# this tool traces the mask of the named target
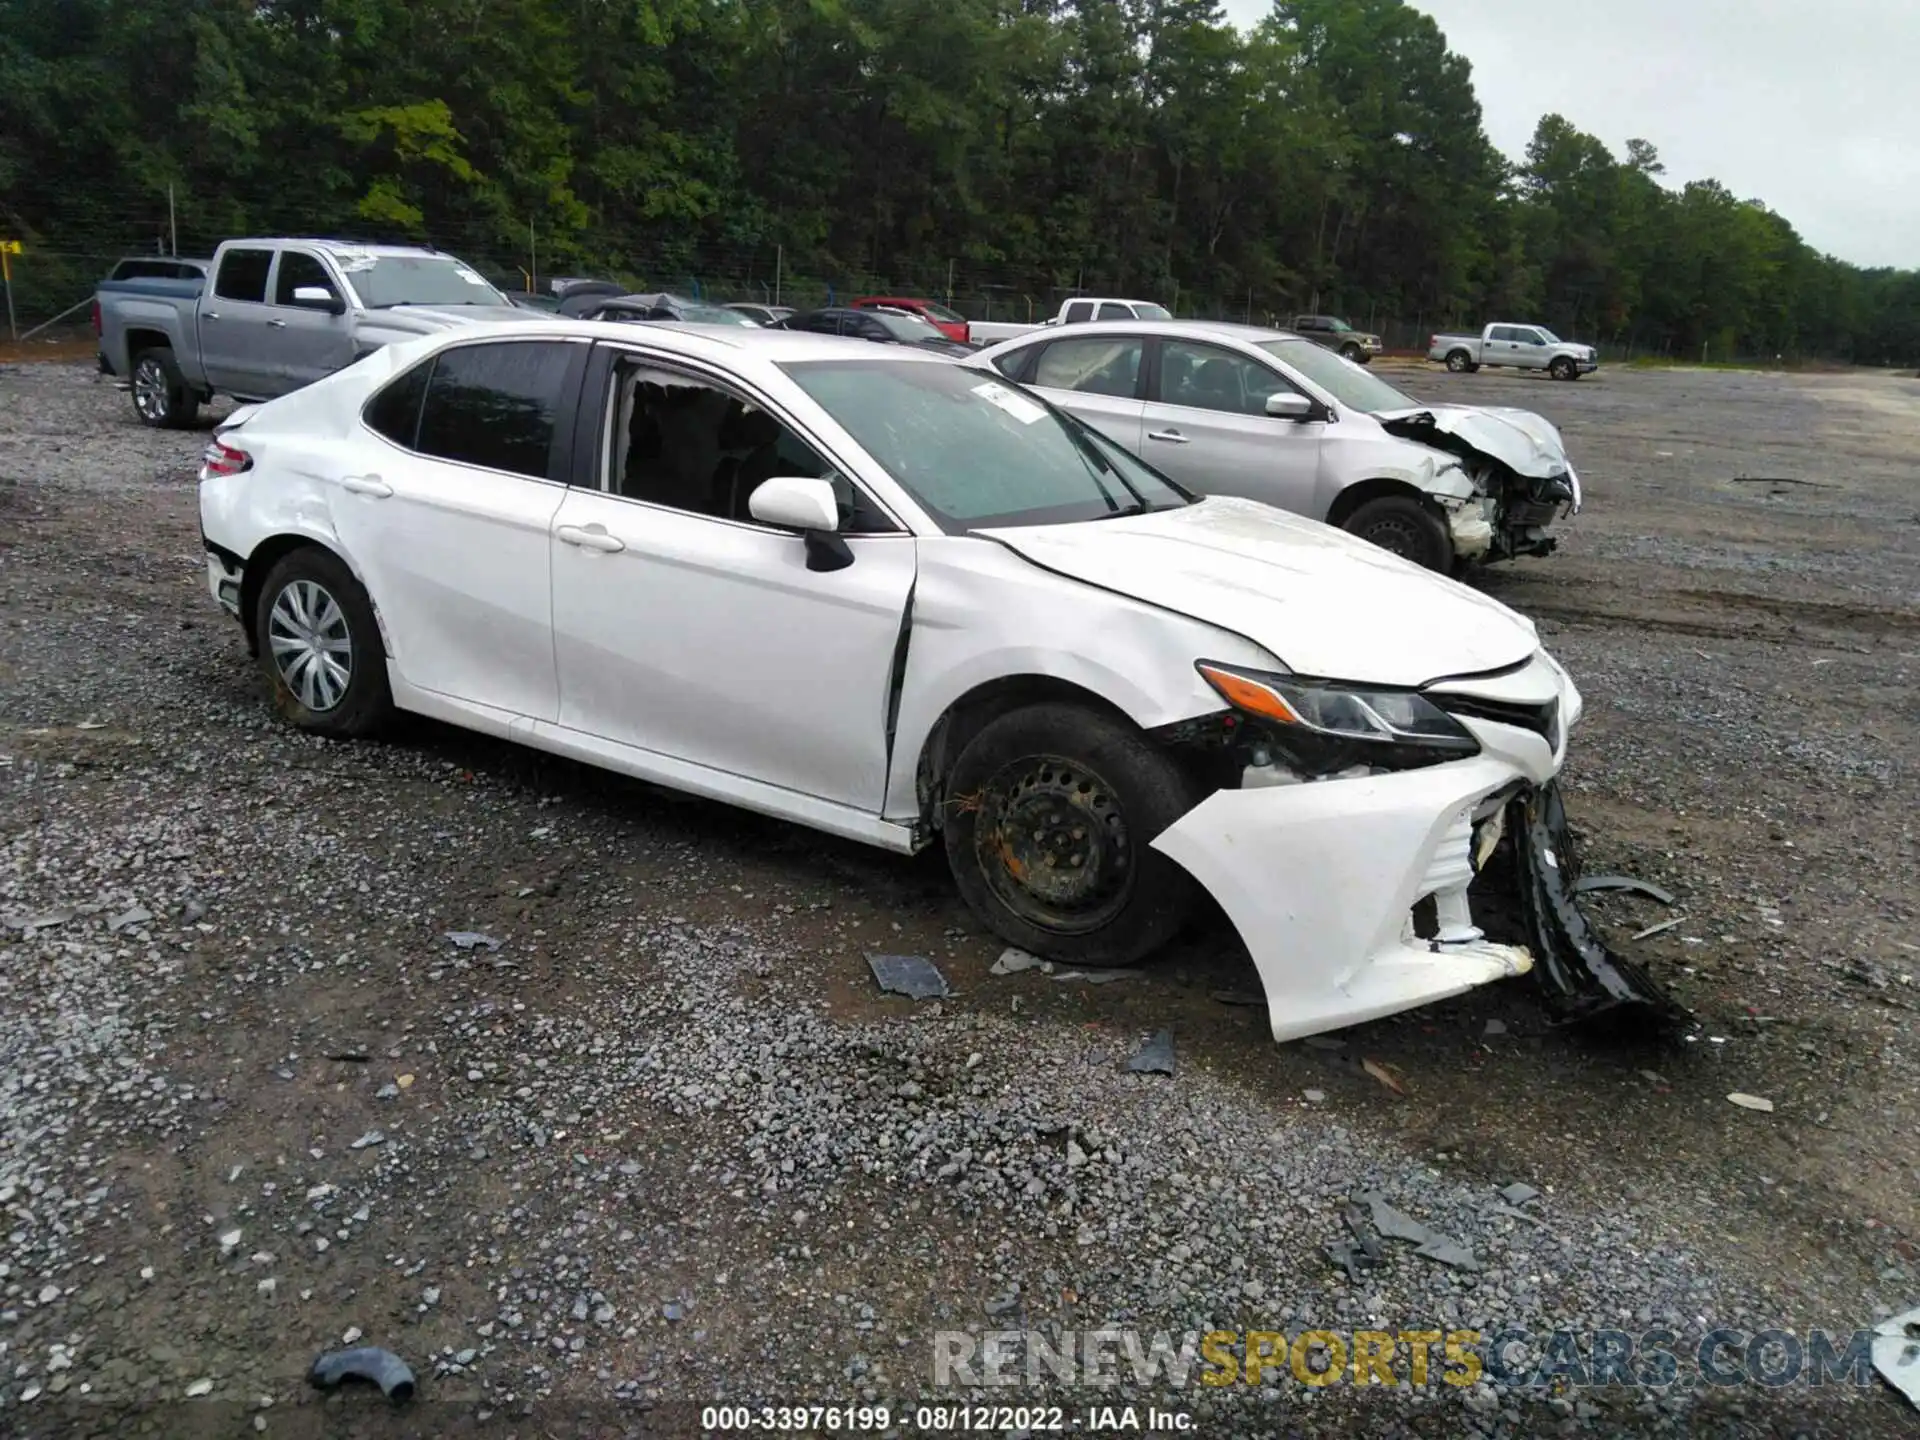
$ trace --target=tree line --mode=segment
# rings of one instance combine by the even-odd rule
[[[652,285],[705,274],[711,287],[763,292],[776,273],[858,287],[892,283],[1000,314],[1081,289],[1158,299],[1183,314],[1282,316],[1309,309],[1434,328],[1497,318],[1540,320],[1568,335],[1642,353],[1819,356],[1898,364],[1920,359],[1920,273],[1859,267],[1814,251],[1782,216],[1711,181],[1669,185],[1652,142],[1628,138],[1619,154],[1557,114],[1542,118],[1523,161],[1511,164],[1487,140],[1469,66],[1430,18],[1399,0],[1282,0],[1250,31],[1229,26],[1215,0],[0,0],[0,233],[52,254],[105,254],[172,243],[201,254],[226,235],[313,232],[422,239],[519,272],[618,273]]]

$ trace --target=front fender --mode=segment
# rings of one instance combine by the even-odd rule
[[[1046,571],[989,538],[963,536],[920,537],[917,572],[884,809],[885,818],[910,822],[921,814],[917,782],[920,759],[942,718],[965,696],[997,681],[1031,677],[1066,683],[1097,696],[1145,730],[1220,710],[1223,702],[1194,669],[1195,659],[1212,658],[1258,668],[1278,668],[1276,658],[1246,639],[1201,621]]]

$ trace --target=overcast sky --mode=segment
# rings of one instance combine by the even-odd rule
[[[1667,184],[1715,177],[1741,198],[1759,199],[1788,219],[1812,246],[1863,265],[1920,266],[1920,105],[1914,84],[1920,59],[1920,3],[1911,0],[1656,0],[1409,0],[1435,18],[1453,50],[1469,59],[1489,136],[1508,155],[1519,160],[1541,114],[1557,111],[1620,155],[1629,136],[1651,140],[1667,167]],[[1250,24],[1268,12],[1270,0],[1222,0],[1233,21]]]

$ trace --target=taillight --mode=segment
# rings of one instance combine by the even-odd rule
[[[102,314],[100,304],[96,298],[91,307],[91,318],[93,331],[98,338],[102,333]]]
[[[209,442],[204,452],[200,476],[202,480],[234,475],[250,470],[253,460],[247,452],[215,438]]]

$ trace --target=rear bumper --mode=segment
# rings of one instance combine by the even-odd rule
[[[206,550],[206,576],[209,591],[213,598],[229,615],[243,622],[241,602],[244,568],[219,551],[202,537]]]

